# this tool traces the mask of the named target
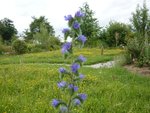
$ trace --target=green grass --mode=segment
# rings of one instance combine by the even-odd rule
[[[46,52],[37,53],[33,53],[21,55],[1,55],[0,58],[0,64],[10,64],[14,63],[12,64],[25,63],[63,63],[65,62],[64,61],[60,52],[60,50],[56,51]],[[108,49],[104,50],[104,55],[100,55],[101,51],[102,50],[94,48],[90,49],[88,48],[84,48],[82,49],[77,51],[77,49],[75,49],[74,56],[75,57],[76,57],[81,54],[85,56],[86,58],[87,56],[87,60],[86,64],[94,64],[100,62],[104,62],[109,61],[114,59],[114,56],[118,55],[124,52],[122,51],[124,50],[118,49]],[[71,62],[70,58],[69,60],[65,61],[66,63],[70,63]]]
[[[29,54],[9,56],[9,55],[0,56],[0,113],[58,113],[51,105],[52,99],[57,98],[61,99],[62,98],[67,99],[67,94],[60,91],[57,86],[57,82],[59,81],[59,77],[58,68],[61,66],[51,65],[47,63],[64,63],[61,55],[59,51],[46,52]],[[150,78],[143,77],[139,75],[133,74],[121,67],[107,68],[91,69],[93,68],[84,67],[79,71],[87,76],[79,86],[79,92],[87,93],[88,97],[82,108],[74,109],[75,113],[150,113]],[[116,55],[123,53],[123,50],[117,49],[105,50],[104,55],[100,55],[100,49],[89,49],[85,48],[79,51],[75,50],[75,57],[81,54],[87,57],[87,64],[91,64],[113,60]],[[68,59],[67,64],[72,61]]]
[[[150,79],[148,78],[133,74],[124,69],[120,67],[116,67],[107,69],[104,68],[100,69],[84,68],[79,71],[87,76],[81,83],[79,92],[84,92],[89,95],[82,108],[75,109],[76,113],[150,113]],[[58,74],[58,66],[54,66],[47,64],[8,64],[4,65],[0,65],[0,112],[3,113],[56,113],[55,109],[50,105],[52,98],[65,98],[67,94],[63,94],[57,87],[57,81],[59,81]]]

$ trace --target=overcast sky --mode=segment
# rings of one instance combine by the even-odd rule
[[[66,28],[66,21],[64,21],[64,16],[70,14],[74,15],[75,12],[82,6],[84,2],[87,2],[92,10],[95,12],[95,16],[99,21],[100,26],[106,26],[109,22],[111,20],[115,20],[121,22],[128,23],[131,16],[131,13],[135,11],[137,4],[140,4],[141,7],[143,3],[143,0],[0,0],[0,19],[2,19],[6,17],[14,21],[15,26],[19,32],[20,33],[26,29],[29,28],[29,25],[33,19],[30,17],[34,16],[37,17],[41,16],[45,16],[54,28],[56,32],[56,35],[61,35],[61,31],[65,26]],[[148,9],[150,9],[150,0],[146,0]]]

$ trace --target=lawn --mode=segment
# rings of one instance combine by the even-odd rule
[[[59,90],[57,86],[57,82],[59,81],[59,77],[58,68],[61,66],[55,65],[51,65],[51,63],[65,63],[61,55],[59,51],[36,53],[20,55],[8,55],[0,56],[0,113],[58,113],[51,105],[52,99],[57,98],[67,98],[66,94]],[[74,109],[74,113],[149,113],[150,109],[150,78],[145,77],[135,74],[128,72],[125,68],[116,66],[112,68],[103,68],[95,69],[88,67],[84,67],[80,69],[81,73],[85,74],[85,79],[79,85],[80,88],[78,92],[81,93],[85,93],[89,96],[86,101],[82,107]],[[104,51],[104,55],[100,55],[100,49],[95,48],[91,49],[83,48],[85,49],[77,51],[75,48],[75,56],[82,54],[87,57],[87,64],[91,64],[113,60],[115,56],[120,55],[124,51],[119,49],[108,49]],[[69,58],[67,62],[68,63],[72,61]],[[69,69],[71,67],[64,66]]]
[[[88,96],[88,97],[82,108],[74,109],[75,113],[150,113],[150,79],[142,76],[133,74],[129,72],[121,67],[117,67],[106,69],[107,68],[95,69],[86,67],[79,70],[87,76],[81,83],[79,92],[85,92]],[[8,64],[10,65],[4,64],[6,65],[0,65],[0,112],[3,113],[57,113],[52,107],[50,103],[53,98],[60,98],[67,97],[57,88],[57,81],[59,80],[58,75],[58,66],[51,65],[47,64]]]
[[[60,52],[60,50],[56,50],[58,51],[43,52],[39,53],[33,53],[21,55],[1,55],[0,58],[0,64],[10,64],[14,63],[12,64],[25,63],[65,63],[63,62],[67,63],[70,63],[71,61],[70,59],[66,61],[64,61]],[[118,55],[124,52],[122,49],[105,49],[104,51],[104,55],[101,55],[101,50],[98,48],[90,48],[92,49],[86,48],[82,48],[84,49],[75,49],[74,56],[75,57],[76,57],[81,54],[85,56],[87,58],[87,62],[84,64],[94,64],[100,62],[104,62],[109,61],[114,59],[114,56]]]

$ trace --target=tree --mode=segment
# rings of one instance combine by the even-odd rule
[[[144,1],[143,6],[144,7],[139,7],[139,4],[137,7],[135,13],[132,13],[132,18],[130,19],[132,27],[133,33],[134,31],[135,37],[133,39],[129,40],[127,48],[128,48],[128,51],[131,56],[131,59],[135,61],[137,61],[139,67],[140,66],[144,66],[142,65],[146,64],[150,65],[150,44],[149,46],[150,42],[150,15],[148,14],[148,10],[146,6],[146,4]]]
[[[4,42],[5,41],[11,41],[12,37],[17,34],[17,31],[13,23],[13,21],[7,18],[3,18],[5,19],[0,20],[0,34]]]
[[[25,39],[28,40],[32,40],[33,39],[33,35],[39,32],[40,32],[40,28],[42,23],[46,28],[48,32],[49,35],[52,36],[54,35],[54,29],[53,28],[45,17],[46,16],[40,16],[39,18],[33,17],[31,18],[33,18],[33,22],[31,22],[29,31],[27,28],[24,33],[25,33]]]
[[[129,34],[130,31],[129,26],[123,23],[115,22],[110,22],[108,27],[106,28],[107,32],[106,37],[107,35],[106,40],[107,44],[110,46],[127,45],[126,44],[126,38]]]
[[[138,5],[136,9],[136,12],[134,13],[132,13],[132,18],[130,19],[132,27],[132,29],[136,34],[136,36],[144,38],[146,34],[149,34],[150,30],[150,15],[148,13],[149,10],[147,9],[146,4],[144,1],[143,8]]]
[[[41,28],[38,30],[40,31],[36,33],[33,35],[34,41],[38,44],[36,45],[40,45],[41,48],[47,50],[53,49],[57,49],[59,48],[55,47],[60,45],[60,42],[56,37],[49,35],[49,33],[47,29],[45,24],[41,24],[39,28]]]
[[[92,46],[96,45],[97,41],[98,42],[100,34],[100,31],[101,27],[99,26],[97,18],[94,18],[94,12],[92,11],[87,3],[85,3],[80,9],[84,14],[85,12],[85,16],[83,18],[83,23],[81,24],[81,28],[82,32],[87,38],[86,46],[88,45]]]

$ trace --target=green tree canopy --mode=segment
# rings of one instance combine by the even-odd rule
[[[92,11],[87,3],[85,3],[80,9],[84,14],[85,12],[85,17],[83,17],[83,22],[81,26],[82,32],[87,38],[88,39],[86,43],[86,45],[91,46],[97,45],[95,44],[98,42],[100,34],[100,31],[101,27],[99,26],[97,18],[94,17],[94,12]]]
[[[39,18],[33,17],[32,16],[33,20],[29,26],[31,27],[28,29],[26,29],[25,33],[24,31],[25,35],[25,39],[30,40],[32,40],[34,35],[35,34],[39,32],[40,32],[41,23],[42,24],[43,24],[47,30],[49,35],[52,36],[53,36],[55,32],[54,33],[53,25],[52,27],[48,21],[49,20],[44,17],[46,16],[40,16]]]
[[[13,23],[13,21],[7,18],[3,18],[5,19],[0,20],[0,34],[4,42],[5,41],[11,41],[12,37],[17,34],[17,31]]]
[[[107,32],[106,37],[106,41],[109,46],[115,46],[122,45],[126,45],[126,40],[125,40],[128,35],[130,31],[129,26],[123,23],[116,22],[112,22],[112,20],[106,28],[106,34]]]
[[[135,13],[132,13],[132,18],[130,19],[132,27],[133,32],[135,32],[136,36],[136,37],[141,38],[142,38],[141,40],[145,41],[142,39],[146,37],[146,35],[149,35],[150,38],[150,14],[147,12],[149,11],[146,6],[146,2],[145,4],[144,2],[143,7],[141,7],[138,5],[136,9]],[[149,40],[150,42],[150,39]]]
[[[40,45],[42,48],[43,49],[48,50],[53,49],[57,49],[56,46],[60,46],[60,40],[57,38],[53,36],[49,35],[49,33],[47,29],[45,24],[41,24],[40,27],[39,32],[38,32],[33,35],[34,41],[38,44],[36,45]]]

